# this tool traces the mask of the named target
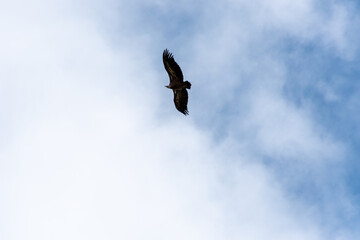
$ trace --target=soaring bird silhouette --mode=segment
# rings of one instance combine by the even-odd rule
[[[185,115],[188,115],[187,102],[188,104],[188,93],[186,89],[190,89],[191,87],[191,83],[187,81],[183,82],[183,75],[181,69],[177,63],[176,63],[172,54],[166,48],[163,53],[163,60],[164,66],[169,76],[170,82],[168,86],[164,86],[166,87],[173,90],[174,96],[174,100],[175,106],[177,110]]]

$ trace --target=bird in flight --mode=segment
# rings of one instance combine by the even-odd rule
[[[169,85],[165,86],[166,87],[173,90],[174,96],[174,100],[175,106],[177,110],[185,115],[188,115],[187,102],[188,104],[188,93],[186,89],[190,89],[191,87],[191,83],[187,81],[183,82],[183,75],[181,69],[177,63],[176,63],[172,54],[166,48],[163,53],[163,60],[164,66],[169,76],[170,81]]]

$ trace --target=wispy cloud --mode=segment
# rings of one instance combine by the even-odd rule
[[[355,239],[360,235],[356,227],[359,205],[347,182],[349,162],[354,156],[353,146],[320,119],[330,113],[329,104],[346,103],[346,115],[355,112],[357,95],[347,96],[341,80],[325,78],[330,65],[337,61],[341,67],[358,60],[358,34],[352,30],[358,27],[357,8],[353,3],[331,1],[322,8],[323,2],[308,0],[295,3],[283,0],[270,1],[206,1],[195,3],[186,0],[177,2],[165,1],[144,2],[86,1],[45,2],[40,0],[29,3],[22,1],[8,2],[0,11],[0,25],[3,33],[0,42],[0,108],[2,113],[0,130],[4,133],[0,139],[0,210],[0,236],[5,239],[120,239],[148,239]],[[161,62],[161,51],[168,46],[193,86],[190,92],[190,116],[185,118],[177,113],[172,102],[172,93],[163,87],[168,79]],[[308,89],[320,92],[325,100],[323,109],[319,103],[319,98],[308,93]],[[314,52],[320,56],[329,56],[316,63],[303,61],[304,57],[314,59]]]

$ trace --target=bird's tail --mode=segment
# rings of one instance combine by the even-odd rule
[[[187,81],[185,81],[184,84],[185,84],[185,88],[190,89],[191,87],[191,83]]]

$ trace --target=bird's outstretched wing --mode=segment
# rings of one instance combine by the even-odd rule
[[[187,102],[188,104],[188,93],[186,89],[181,89],[183,90],[173,90],[174,94],[174,100],[175,106],[177,110],[185,115],[188,115]]]
[[[172,81],[179,82],[177,81],[183,82],[183,75],[181,69],[177,63],[176,63],[172,54],[166,49],[165,49],[163,53],[163,60],[164,66],[169,76],[170,80],[170,82],[174,82]]]

